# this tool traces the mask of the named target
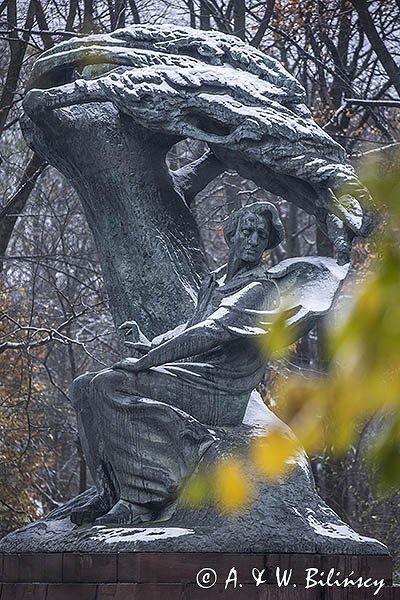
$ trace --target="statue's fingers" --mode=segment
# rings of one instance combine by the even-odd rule
[[[127,321],[123,323],[117,328],[121,330],[130,328],[131,329],[134,325],[138,326],[137,325],[136,321]]]
[[[296,314],[303,308],[303,305],[300,304],[285,310],[283,311],[282,311],[286,319],[287,319]]]

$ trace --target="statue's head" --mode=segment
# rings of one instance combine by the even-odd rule
[[[229,218],[224,228],[224,237],[231,251],[239,261],[253,265],[259,262],[264,252],[277,246],[284,240],[285,236],[284,226],[274,205],[268,202],[257,202],[242,208],[234,212]]]

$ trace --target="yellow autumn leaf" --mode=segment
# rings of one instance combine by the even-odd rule
[[[186,506],[195,508],[196,507],[204,506],[210,500],[210,488],[211,484],[210,479],[210,475],[204,472],[195,472],[185,483],[180,493],[179,498],[181,503]]]
[[[259,472],[271,480],[275,481],[287,474],[292,467],[290,459],[294,457],[300,449],[298,441],[291,437],[283,430],[276,429],[261,436],[253,440],[250,450],[250,455],[253,462]]]
[[[215,467],[213,473],[213,488],[215,501],[221,511],[226,512],[234,512],[239,511],[249,505],[253,497],[253,487],[241,461],[238,457],[221,460]]]
[[[291,337],[290,332],[287,326],[287,313],[283,311],[278,313],[271,325],[266,335],[262,336],[260,340],[261,350],[265,355],[274,359],[282,358],[288,354],[290,350],[289,346],[292,340]]]
[[[323,448],[325,444],[325,434],[323,426],[320,420],[315,417],[316,416],[303,419],[297,425],[293,427],[295,434],[299,441],[299,444],[304,448],[306,452],[312,455]]]

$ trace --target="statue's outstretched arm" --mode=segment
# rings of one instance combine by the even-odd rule
[[[150,350],[147,354],[138,360],[128,358],[118,363],[114,367],[136,372],[204,353],[235,339],[242,336],[245,328],[254,328],[257,317],[239,309],[255,309],[264,310],[271,306],[271,295],[275,299],[277,294],[276,287],[273,283],[267,286],[258,282],[253,282],[229,298],[213,313],[206,319],[186,329],[167,341]],[[263,330],[259,328],[259,333],[264,334]]]
[[[171,339],[150,350],[147,354],[138,360],[125,359],[113,367],[116,368],[122,368],[133,371],[139,371],[146,370],[152,367],[172,362],[206,352],[234,338],[234,334],[223,328],[219,322],[219,319],[225,316],[226,309],[218,309],[210,318],[190,327]]]

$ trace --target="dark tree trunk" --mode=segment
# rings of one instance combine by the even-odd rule
[[[389,78],[400,96],[400,71],[394,59],[378,33],[368,9],[368,3],[364,0],[351,0],[357,12],[360,20],[360,23],[372,47],[379,59]]]
[[[204,30],[210,30],[211,28],[211,23],[210,12],[207,1],[205,0],[200,0],[200,28]]]
[[[5,254],[15,226],[18,216],[24,209],[30,194],[38,178],[43,171],[46,165],[45,161],[35,153],[34,153],[26,167],[20,183],[20,187],[10,199],[0,212],[0,272],[3,265],[1,259]]]
[[[245,41],[246,25],[246,11],[245,0],[234,0],[233,14],[234,16],[234,34],[241,39]]]
[[[133,18],[133,20],[135,24],[139,24],[140,22],[140,17],[137,6],[135,0],[128,0],[131,11]]]
[[[250,41],[250,45],[257,47],[259,46],[266,32],[272,17],[275,3],[275,0],[267,0],[266,5],[265,12],[262,20],[259,25],[258,29],[252,40]]]
[[[98,251],[112,312],[116,326],[127,320],[136,319],[147,335],[154,336],[185,321],[192,312],[199,283],[207,271],[204,255],[201,249],[198,230],[194,218],[175,188],[165,162],[166,153],[178,139],[152,133],[135,124],[132,119],[119,113],[111,104],[87,104],[60,111],[51,111],[45,114],[38,128],[26,117],[23,124],[25,137],[33,147],[52,162],[71,182],[80,196]]]
[[[3,131],[16,94],[19,79],[29,37],[29,29],[33,26],[34,12],[34,4],[33,0],[29,4],[26,18],[24,26],[24,33],[20,39],[18,33],[15,29],[17,26],[17,5],[15,0],[10,0],[7,4],[7,25],[10,30],[8,39],[10,54],[10,59],[8,68],[0,98],[0,136]]]
[[[84,9],[83,26],[82,28],[83,32],[88,33],[92,32],[94,23],[93,20],[93,0],[84,0]]]

